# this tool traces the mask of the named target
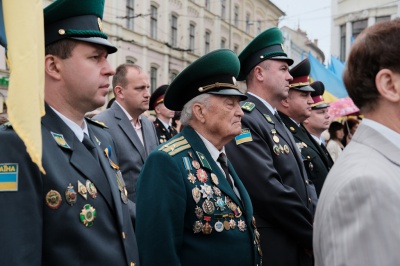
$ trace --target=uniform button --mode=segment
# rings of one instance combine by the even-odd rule
[[[308,203],[311,203],[311,198],[309,196],[308,201]]]
[[[125,234],[126,233],[122,232],[122,237],[125,241],[126,236],[125,238]]]
[[[135,263],[131,262],[130,265],[131,266],[135,266]]]
[[[305,183],[308,184],[309,184],[309,180],[306,180]]]

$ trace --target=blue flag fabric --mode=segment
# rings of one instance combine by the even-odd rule
[[[345,66],[345,64],[337,58],[331,55],[330,65],[329,63],[328,68],[328,69],[334,73],[339,79],[342,79],[343,74]]]
[[[335,97],[338,98],[345,98],[349,96],[345,88],[342,78],[338,76],[328,69],[321,63],[309,52],[308,57],[311,65],[311,69],[310,76],[313,81],[319,81],[323,82],[325,86],[325,90]]]
[[[5,48],[7,48],[7,43],[5,29],[4,22],[3,9],[3,5],[2,0],[0,0],[0,45],[4,47]]]

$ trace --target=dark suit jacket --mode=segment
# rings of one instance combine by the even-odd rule
[[[226,146],[228,156],[248,191],[253,203],[255,215],[261,236],[261,243],[263,254],[263,261],[265,265],[283,266],[290,265],[312,265],[312,260],[303,250],[312,248],[312,230],[313,216],[317,202],[317,198],[314,186],[309,181],[299,152],[290,133],[283,124],[279,122],[264,104],[257,98],[247,93],[249,105],[255,108],[244,109],[245,114],[242,120],[242,128],[250,133],[251,138],[246,139],[250,141],[241,143],[234,140]]]
[[[122,202],[116,179],[116,173],[105,156],[104,149],[110,147],[112,152],[116,150],[110,135],[99,125],[87,119],[90,137],[97,145],[96,149],[100,160],[100,164],[77,138],[73,132],[54,112],[50,107],[46,105],[46,114],[42,119],[41,125],[43,146],[43,154],[42,161],[46,174],[42,174],[26,152],[26,147],[11,127],[0,128],[0,163],[14,163],[18,165],[18,191],[6,192],[0,191],[0,237],[3,243],[0,254],[0,265],[128,265],[132,262],[138,263],[138,257],[136,241],[127,205]],[[87,180],[91,180],[98,191],[96,199],[88,195],[86,199],[79,194],[77,186],[79,180],[84,185]],[[92,226],[87,227],[80,221],[80,215],[87,203],[96,210],[97,214]],[[54,201],[60,203],[59,207],[55,209],[50,208],[46,203],[46,195],[51,190],[57,191],[61,197]],[[77,202],[71,206],[67,203],[65,193],[70,183],[77,194]],[[62,145],[55,140],[56,133],[60,140],[65,140],[66,145]],[[112,160],[118,164],[113,155]]]
[[[157,147],[158,141],[153,123],[144,116],[140,116],[141,120],[143,137],[145,145],[145,148],[142,144],[137,134],[127,116],[118,104],[114,102],[110,108],[103,111],[99,114],[93,117],[93,119],[103,122],[108,128],[108,130],[115,142],[118,149],[118,159],[120,163],[120,167],[128,192],[130,201],[136,202],[136,185],[138,176],[145,161],[149,153]]]
[[[310,179],[313,183],[316,189],[318,197],[324,183],[326,177],[329,171],[333,164],[332,159],[325,154],[321,147],[306,130],[303,126],[300,127],[292,120],[287,116],[280,112],[280,115],[284,123],[291,133],[292,133],[298,147],[302,155],[302,158],[308,175]]]
[[[157,118],[154,122],[154,124],[156,131],[157,136],[160,144],[166,142],[178,133],[175,128],[172,127],[172,131],[171,132],[166,128],[165,127],[163,123]]]
[[[255,233],[252,225],[253,209],[250,199],[242,183],[229,162],[229,170],[240,193],[241,200],[237,197],[220,169],[211,156],[203,142],[196,132],[188,125],[183,131],[151,153],[144,166],[138,181],[137,206],[137,218],[136,225],[138,233],[139,250],[142,265],[175,265],[199,266],[208,265],[238,265],[242,266],[259,264],[259,257],[255,240]],[[206,200],[204,192],[196,205],[193,195],[193,191],[196,187],[201,190],[203,186],[215,187],[220,190],[221,195],[212,194],[210,201],[212,206],[218,199],[225,200],[228,196],[241,209],[242,215],[238,218],[234,217],[233,211],[225,205],[221,208],[217,208],[211,213],[198,218],[195,213],[196,207],[204,210],[203,204]],[[216,232],[214,226],[218,221],[222,223],[231,219],[237,223],[241,222],[246,224],[246,230],[240,232],[238,228]],[[209,216],[208,224],[213,227],[211,234],[207,235],[201,232],[195,233],[193,228],[196,222],[206,223]],[[207,174],[208,178],[205,183],[200,182],[196,175],[196,169],[191,165],[194,160],[200,163],[201,167]],[[213,172],[218,178],[218,186],[213,182],[211,176]],[[192,184],[188,179],[189,172],[194,175],[195,180]]]

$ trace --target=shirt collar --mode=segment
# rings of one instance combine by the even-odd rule
[[[207,149],[214,161],[217,161],[218,158],[220,153],[223,152],[225,153],[225,151],[224,147],[223,147],[220,152],[212,143],[202,136],[199,132],[195,131],[199,136],[202,140]]]
[[[255,94],[250,92],[246,92],[249,94],[255,97],[261,101],[271,112],[273,114],[275,114],[276,110],[276,109],[272,107],[269,103],[262,98]]]
[[[89,134],[87,124],[85,119],[84,118],[83,128],[82,128],[74,122],[65,116],[61,113],[56,110],[52,107],[50,106],[52,109],[63,121],[74,133],[79,140],[80,141],[82,142],[84,135],[82,134],[86,133],[89,137]]]
[[[387,127],[382,124],[370,119],[364,118],[363,119],[361,123],[374,129],[379,132],[393,144],[397,147],[400,148],[400,134]]]

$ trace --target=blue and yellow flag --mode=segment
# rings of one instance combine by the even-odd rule
[[[4,26],[5,34],[1,35],[1,23],[0,26],[0,39],[1,45],[5,46],[7,51],[8,64],[10,71],[7,105],[9,120],[16,132],[26,145],[29,154],[33,162],[37,164],[40,170],[44,172],[42,165],[42,148],[41,125],[41,117],[45,114],[44,103],[44,36],[43,5],[42,0],[26,0],[22,1],[10,0],[0,0],[4,22]]]

